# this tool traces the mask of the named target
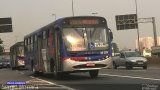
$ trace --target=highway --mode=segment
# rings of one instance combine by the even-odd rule
[[[33,73],[27,70],[14,70],[14,71],[10,69],[0,69],[0,83],[4,85],[6,82],[7,81],[26,81],[26,83],[39,86],[38,87],[38,89],[43,90],[43,89],[50,90],[100,90],[98,89],[103,90],[160,90],[160,68],[149,67],[147,70],[143,70],[142,68],[134,68],[131,70],[126,70],[125,68],[121,67],[117,69],[106,69],[100,70],[99,78],[93,79],[90,78],[88,73],[73,73],[65,77],[61,80],[55,80],[53,74],[48,74],[50,73],[45,74],[42,76],[38,76],[36,77],[31,74]]]

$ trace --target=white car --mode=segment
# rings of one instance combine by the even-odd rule
[[[113,60],[112,65],[113,63],[113,68],[116,69],[117,69],[117,67],[121,66],[125,66],[127,70],[128,69],[132,69],[134,67],[143,67],[143,69],[147,69],[147,59],[141,56],[138,52],[132,51],[122,51],[119,55],[121,56],[114,57]]]

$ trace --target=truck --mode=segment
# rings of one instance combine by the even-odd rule
[[[151,49],[152,56],[156,57],[160,57],[160,45],[159,46],[155,46],[151,47],[152,51]]]
[[[134,67],[143,67],[143,69],[147,69],[147,59],[139,54],[138,52],[134,51],[122,51],[118,54],[117,54],[113,57],[112,58],[112,64],[114,69],[118,69],[116,68],[120,66],[126,67],[126,69],[132,69]]]

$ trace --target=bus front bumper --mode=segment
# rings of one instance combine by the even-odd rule
[[[83,71],[94,70],[106,68],[110,68],[111,64],[111,58],[107,58],[107,59],[96,61],[77,61],[69,59],[65,60],[64,59],[63,67],[64,65],[63,70],[64,71],[66,72],[70,71],[68,72],[73,71]]]

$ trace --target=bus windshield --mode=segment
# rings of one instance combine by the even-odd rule
[[[104,50],[108,49],[108,36],[107,36],[108,34],[106,30],[106,28],[102,27],[97,27],[95,28],[64,28],[63,31],[63,37],[66,48],[67,46],[67,51],[87,51],[100,50]]]
[[[21,45],[19,48],[18,46],[17,54],[18,56],[22,56],[23,58],[24,54],[24,49]]]

